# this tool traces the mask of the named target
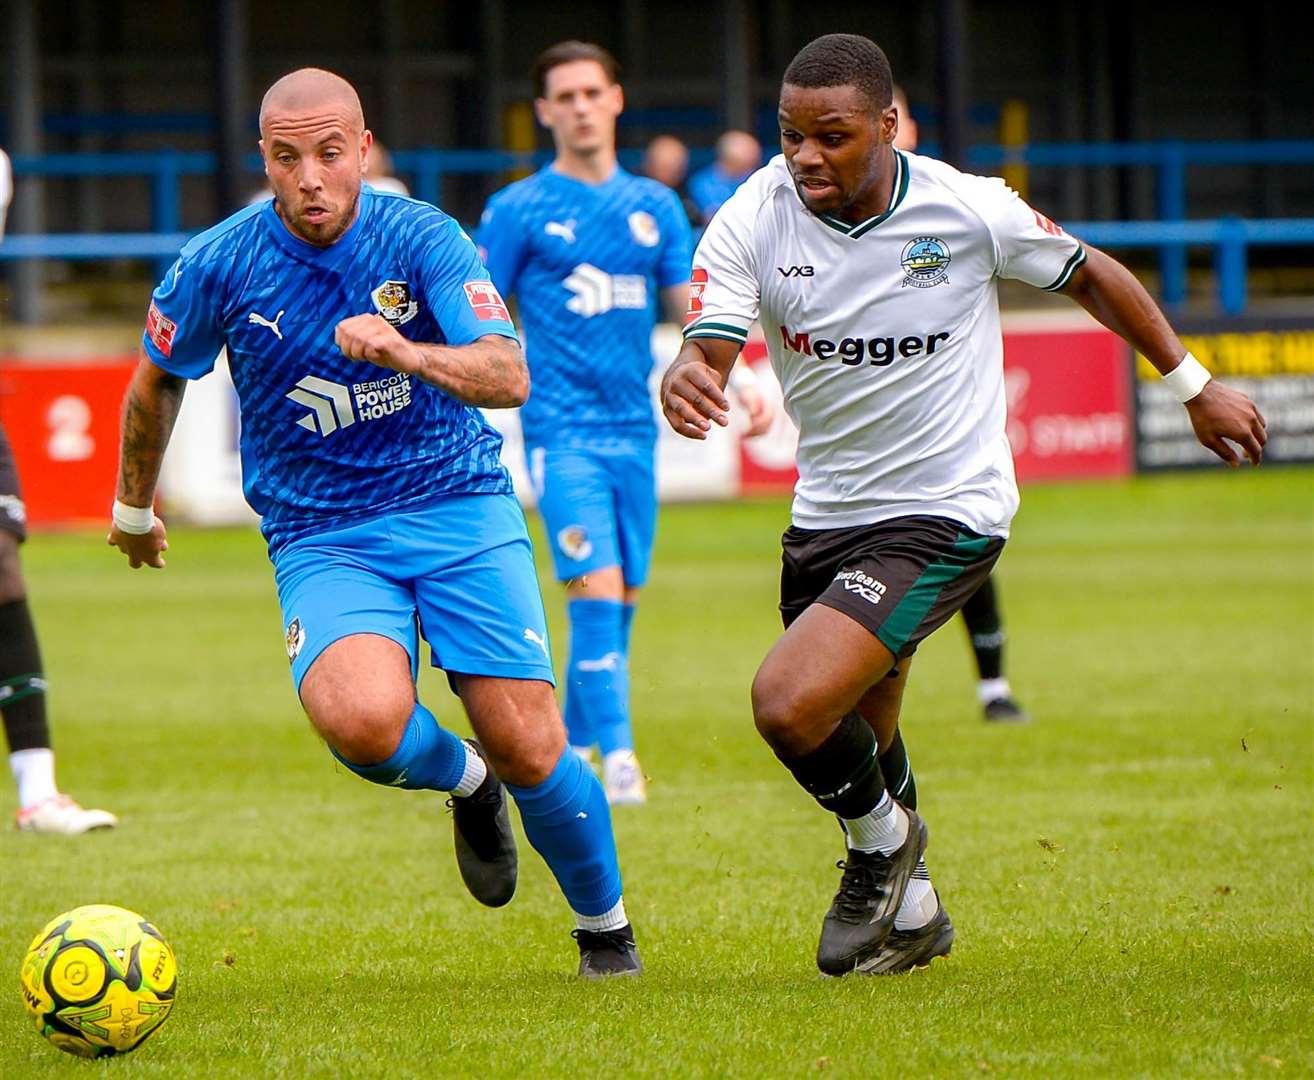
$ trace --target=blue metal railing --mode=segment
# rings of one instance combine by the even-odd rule
[[[1286,165],[1314,163],[1314,140],[1273,141],[1038,144],[1017,147],[981,145],[968,150],[968,166],[979,170],[1008,165],[1071,168],[1117,166],[1154,168],[1157,221],[1067,223],[1068,230],[1097,246],[1158,249],[1163,303],[1174,307],[1186,299],[1187,253],[1192,246],[1214,248],[1220,306],[1230,315],[1245,307],[1247,249],[1257,245],[1302,245],[1314,243],[1310,219],[1187,221],[1187,168],[1194,165]],[[213,153],[163,151],[147,153],[74,153],[13,157],[16,176],[141,176],[150,179],[152,194],[152,232],[132,234],[13,236],[0,245],[0,260],[27,258],[96,259],[115,257],[156,259],[167,264],[181,245],[180,178],[186,175],[211,175],[218,165]],[[550,158],[550,153],[426,148],[393,152],[395,170],[411,180],[415,197],[439,204],[443,179],[450,175],[487,175],[537,167]],[[263,170],[258,153],[245,156],[241,166],[255,176]],[[622,150],[621,159],[629,167],[636,166],[640,151]],[[710,150],[692,153],[694,168],[710,158]]]

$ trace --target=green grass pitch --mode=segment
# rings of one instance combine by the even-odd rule
[[[1030,488],[1000,569],[1014,687],[1036,718],[1029,728],[990,729],[978,718],[965,634],[954,622],[924,645],[913,666],[903,722],[932,836],[927,860],[959,934],[952,957],[905,977],[825,981],[814,970],[815,936],[838,877],[841,836],[755,737],[747,706],[751,674],[779,630],[774,605],[784,500],[668,508],[635,640],[634,709],[652,802],[616,813],[628,902],[649,971],[640,981],[580,985],[567,911],[540,860],[526,849],[518,898],[504,911],[481,910],[460,887],[441,796],[377,789],[337,768],[302,719],[290,688],[270,570],[254,533],[174,531],[167,572],[130,572],[99,534],[38,535],[23,554],[46,659],[61,783],[78,798],[121,814],[120,830],[73,839],[0,834],[0,968],[11,972],[0,1006],[0,1076],[236,1077],[657,1076],[1314,1076],[1314,469],[1262,470]],[[87,902],[121,903],[152,918],[176,947],[181,973],[178,1009],[140,1053],[103,1064],[67,1059],[29,1030],[17,990],[17,969],[30,936],[59,911]],[[441,677],[426,673],[422,693],[443,720],[466,729]],[[562,642],[560,590],[543,577],[556,643]],[[13,785],[0,782],[0,812],[13,813]]]

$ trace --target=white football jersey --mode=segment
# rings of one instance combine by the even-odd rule
[[[1087,257],[1080,243],[1025,203],[1002,180],[966,174],[933,159],[896,151],[896,178],[887,210],[856,225],[812,213],[802,205],[782,155],[749,178],[716,214],[695,251],[687,337],[745,341],[752,321],[760,320],[788,413],[800,431],[793,519],[799,528],[842,528],[911,515],[943,515],[985,535],[1005,536],[1019,500],[1008,439],[996,279],[1011,277],[1050,291],[1063,287]]]

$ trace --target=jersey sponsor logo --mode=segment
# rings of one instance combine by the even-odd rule
[[[379,313],[385,320],[395,327],[401,326],[415,317],[418,313],[419,306],[413,295],[408,282],[397,280],[387,280],[371,292],[371,299]]]
[[[248,316],[248,323],[255,325],[262,326],[272,331],[279,341],[283,341],[283,335],[278,325],[279,322],[285,313],[285,309],[280,309],[274,319],[270,321],[254,311],[250,312]]]
[[[904,247],[901,256],[901,264],[905,272],[903,287],[927,288],[947,282],[947,272],[951,259],[950,251],[946,242],[939,238],[930,236],[922,236],[912,240]]]
[[[296,388],[284,395],[289,399],[312,410],[295,422],[298,426],[326,437],[359,421],[372,421],[382,419],[410,406],[412,402],[412,385],[410,375],[398,373],[384,378],[345,385],[309,375],[298,381]]]
[[[584,318],[590,318],[615,309],[642,310],[648,307],[646,278],[640,275],[612,275],[588,263],[577,265],[562,284],[574,295],[565,303],[568,310]]]
[[[696,266],[692,271],[690,280],[688,308],[686,314],[686,322],[690,322],[703,313],[703,295],[708,283],[708,273],[706,269]]]
[[[632,236],[636,243],[644,247],[654,247],[659,244],[661,237],[660,229],[654,217],[645,211],[635,211],[628,216],[628,223]]]
[[[566,557],[576,561],[581,561],[589,557],[594,550],[586,528],[582,525],[574,524],[562,528],[557,535],[558,547]]]
[[[564,240],[567,244],[574,244],[576,239],[574,231],[577,223],[576,219],[569,219],[564,222],[548,221],[544,227],[544,233],[549,236],[554,236]]]
[[[786,350],[824,360],[837,356],[844,365],[857,366],[868,360],[872,366],[887,366],[897,357],[907,358],[933,354],[939,345],[950,338],[950,332],[935,332],[924,335],[908,335],[897,339],[893,336],[865,338],[845,337],[837,341],[825,338],[815,338],[807,331],[793,332],[787,325],[780,325],[783,346]]]
[[[510,322],[510,315],[505,303],[492,281],[472,281],[464,283],[464,289],[469,303],[479,321],[499,321]]]
[[[305,630],[299,617],[294,617],[285,629],[285,645],[289,663],[294,662],[299,655],[304,645],[306,638]]]
[[[785,278],[792,278],[813,277],[815,273],[814,267],[810,265],[796,265],[787,267],[777,267],[778,272]]]
[[[880,581],[858,570],[841,571],[834,580],[841,583],[846,591],[856,594],[864,600],[873,605],[879,604],[888,587]]]
[[[162,314],[153,299],[149,306],[146,322],[146,329],[149,338],[163,356],[167,357],[171,355],[172,346],[177,330],[177,324]]]
[[[1037,225],[1043,230],[1048,233],[1055,236],[1059,236],[1064,234],[1064,230],[1056,223],[1042,213],[1031,207]]]

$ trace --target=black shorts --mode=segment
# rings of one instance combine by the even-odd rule
[[[26,539],[26,513],[20,490],[15,459],[2,425],[0,427],[0,530],[12,534],[21,542]]]
[[[1005,544],[1002,538],[981,535],[954,521],[933,516],[912,516],[861,526],[830,530],[788,528],[782,536],[783,556],[780,609],[786,628],[813,603],[820,603],[846,614],[872,632],[897,659],[911,656],[923,639],[951,618],[988,578]]]

